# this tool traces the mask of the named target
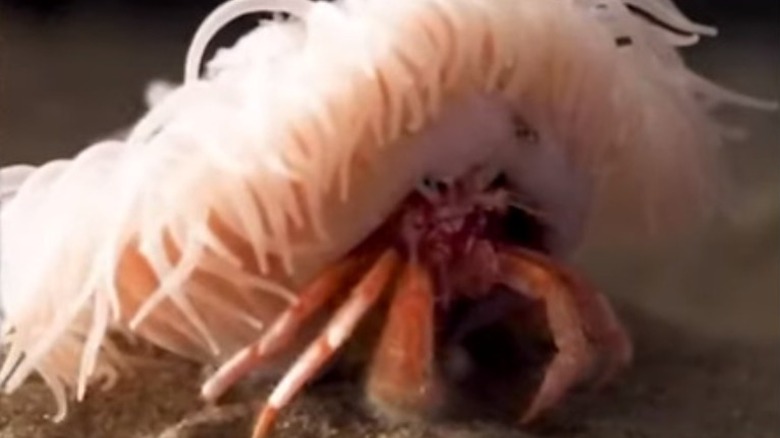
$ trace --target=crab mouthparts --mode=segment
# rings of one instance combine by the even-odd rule
[[[442,309],[460,298],[473,299],[483,298],[493,290],[500,271],[497,248],[505,244],[513,244],[544,253],[549,251],[546,241],[552,226],[545,222],[541,213],[529,206],[509,203],[513,196],[504,183],[504,179],[500,176],[484,190],[469,183],[469,179],[450,182],[425,182],[425,188],[411,195],[403,204],[398,233],[400,237],[397,246],[406,257],[426,267],[434,276],[437,292],[436,301]]]

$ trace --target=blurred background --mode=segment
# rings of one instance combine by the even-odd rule
[[[643,436],[699,436],[706,429],[709,437],[721,423],[707,423],[703,418],[727,417],[735,411],[760,411],[749,426],[728,423],[733,431],[751,431],[730,436],[775,437],[780,425],[780,399],[780,209],[780,115],[741,110],[725,116],[751,133],[746,141],[729,146],[724,152],[736,183],[724,215],[682,237],[630,247],[616,242],[595,242],[587,246],[578,260],[624,311],[629,326],[636,332],[640,350],[638,374],[653,383],[665,384],[649,374],[660,373],[676,382],[695,380],[685,367],[704,367],[713,362],[717,370],[699,385],[732,388],[719,396],[733,405],[713,405],[711,392],[694,392],[701,400],[673,399],[669,408],[696,417],[696,407],[687,410],[673,403],[702,403],[702,413],[693,423],[709,425],[690,434],[652,434],[652,423],[667,420],[685,422],[672,414],[651,418]],[[36,163],[73,154],[91,142],[134,122],[144,109],[143,92],[149,81],[157,78],[180,81],[187,44],[201,20],[220,2],[215,0],[1,0],[0,11],[0,165],[25,162]],[[694,69],[726,86],[754,96],[780,99],[780,3],[776,0],[676,0],[677,5],[695,21],[718,26],[720,37],[706,40],[684,52]],[[671,357],[672,365],[662,365],[666,357],[648,356],[659,363],[642,368],[642,345],[655,346]],[[744,382],[727,371],[735,366],[748,375]],[[701,351],[693,362],[686,362],[686,351]]]

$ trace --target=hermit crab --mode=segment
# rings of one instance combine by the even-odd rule
[[[260,413],[253,437],[267,437],[280,410],[344,347],[369,313],[381,308],[384,318],[367,365],[366,396],[384,412],[429,412],[441,404],[447,381],[439,362],[446,344],[496,319],[517,317],[496,305],[470,315],[453,309],[480,306],[501,290],[539,304],[535,315],[550,334],[555,351],[529,404],[517,413],[527,423],[558,403],[573,386],[590,379],[607,381],[632,359],[631,343],[607,301],[566,263],[594,219],[594,207],[607,202],[611,212],[658,225],[705,210],[716,196],[717,148],[728,131],[709,116],[722,103],[766,107],[761,102],[724,90],[689,71],[675,49],[714,32],[687,19],[667,0],[343,0],[332,3],[301,0],[232,0],[207,17],[191,43],[183,83],[158,100],[125,137],[93,144],[71,160],[57,160],[39,167],[15,165],[2,169],[2,298],[5,308],[4,339],[8,348],[0,378],[11,392],[36,372],[52,389],[63,418],[68,397],[82,398],[95,383],[111,386],[127,365],[117,335],[139,339],[179,355],[220,367],[202,386],[202,397],[213,401],[248,373],[268,369],[280,356],[294,357]],[[215,33],[238,16],[258,12],[274,14],[202,66],[205,48]]]

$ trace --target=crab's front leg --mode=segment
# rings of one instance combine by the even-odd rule
[[[380,340],[371,364],[367,384],[367,391],[369,399],[386,413],[427,412],[438,406],[441,400],[440,383],[435,376],[434,361],[435,338],[434,315],[434,285],[430,272],[416,261],[411,261],[407,265],[398,284]]]
[[[632,352],[630,340],[605,299],[590,288],[586,287],[586,283],[567,270],[541,254],[515,247],[499,249],[500,282],[518,292],[545,303],[547,319],[557,351],[548,367],[537,393],[522,417],[522,422],[528,423],[561,400],[573,386],[592,376],[599,361],[602,371],[598,380],[602,382],[611,377],[630,361]]]

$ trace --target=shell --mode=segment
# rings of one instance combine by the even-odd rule
[[[0,377],[11,392],[34,372],[40,374],[54,391],[62,417],[70,391],[81,399],[90,383],[105,379],[109,386],[123,368],[126,359],[108,335],[125,332],[192,359],[218,362],[253,340],[295,297],[299,286],[362,241],[425,176],[456,177],[474,165],[490,165],[506,173],[515,186],[546,192],[552,208],[576,241],[588,202],[616,192],[648,214],[688,211],[711,198],[717,146],[723,130],[707,114],[720,103],[734,103],[762,107],[762,103],[724,91],[687,70],[675,49],[713,31],[687,20],[666,0],[356,0],[333,3],[297,1],[234,0],[211,15],[192,43],[185,82],[160,100],[124,139],[94,144],[71,160],[58,160],[39,167],[13,166],[2,170],[2,274],[0,285],[6,315],[4,339],[10,346]],[[291,12],[295,19],[267,21],[209,62],[203,79],[197,74],[204,45],[222,24],[239,14],[260,9]],[[538,141],[529,146],[513,136],[518,118],[538,132]],[[680,31],[672,33],[630,12],[639,8]]]

